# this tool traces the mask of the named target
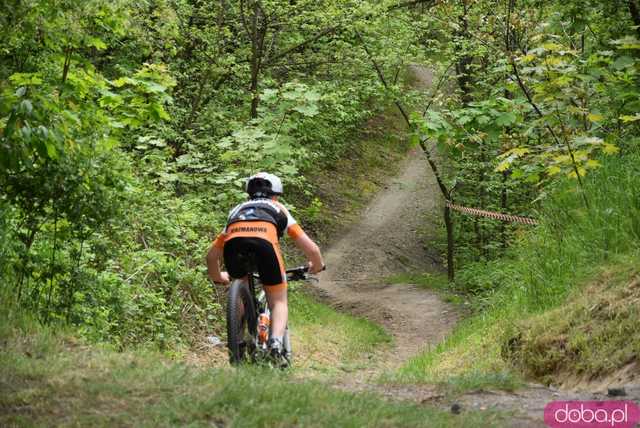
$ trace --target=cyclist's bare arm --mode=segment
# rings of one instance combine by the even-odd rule
[[[222,258],[223,250],[219,246],[214,243],[209,250],[207,256],[207,261],[208,275],[211,280],[215,283],[229,284],[230,280],[229,276],[227,272],[221,272],[220,267],[220,262]]]
[[[302,231],[295,239],[294,237],[294,242],[298,248],[302,251],[310,262],[309,272],[313,274],[320,272],[323,268],[324,264],[322,256],[319,248],[315,242],[309,238],[307,234]]]
[[[293,240],[296,245],[305,255],[309,261],[309,272],[313,274],[320,272],[323,269],[324,265],[320,250],[316,243],[308,237],[308,236],[300,226],[293,218],[285,206],[276,201],[278,205],[286,214],[288,218],[287,233],[289,237]]]

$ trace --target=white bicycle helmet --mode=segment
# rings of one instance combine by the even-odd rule
[[[261,172],[248,178],[246,184],[245,189],[251,198],[269,197],[273,195],[283,195],[283,187],[280,178],[275,175],[264,172]]]

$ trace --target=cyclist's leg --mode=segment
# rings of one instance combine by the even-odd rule
[[[287,291],[286,286],[282,287],[277,287],[267,286],[264,287],[271,313],[271,333],[272,337],[279,339],[282,344],[288,318],[288,310]]]
[[[256,246],[256,252],[258,256],[256,259],[261,280],[268,302],[271,313],[271,336],[277,338],[282,344],[282,339],[285,333],[288,315],[287,292],[287,286],[284,265],[279,246],[263,239]]]

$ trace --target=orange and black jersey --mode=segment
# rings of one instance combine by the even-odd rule
[[[304,233],[302,229],[284,206],[279,202],[269,199],[253,199],[240,204],[233,208],[229,214],[225,230],[219,235],[214,243],[218,248],[222,248],[225,242],[235,237],[258,237],[276,244],[285,232],[294,240]]]
[[[227,222],[227,227],[237,222],[252,221],[266,221],[275,225],[278,233],[278,237],[282,237],[285,231],[297,223],[284,206],[278,202],[270,199],[261,199],[253,199],[238,205],[230,211]]]
[[[239,278],[247,275],[246,268],[240,260],[244,254],[250,253],[256,256],[257,267],[262,283],[273,290],[286,287],[286,274],[279,244],[279,240],[285,233],[293,239],[303,236],[304,232],[287,210],[281,203],[270,199],[253,199],[238,205],[230,211],[225,230],[219,234],[213,244],[216,248],[223,249],[225,264],[230,275],[234,278]]]

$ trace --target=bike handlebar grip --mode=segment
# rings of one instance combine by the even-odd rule
[[[309,270],[309,265],[304,265],[306,266],[301,266],[301,268],[304,272],[308,272]],[[326,269],[326,264],[323,264],[321,271],[325,271]]]

